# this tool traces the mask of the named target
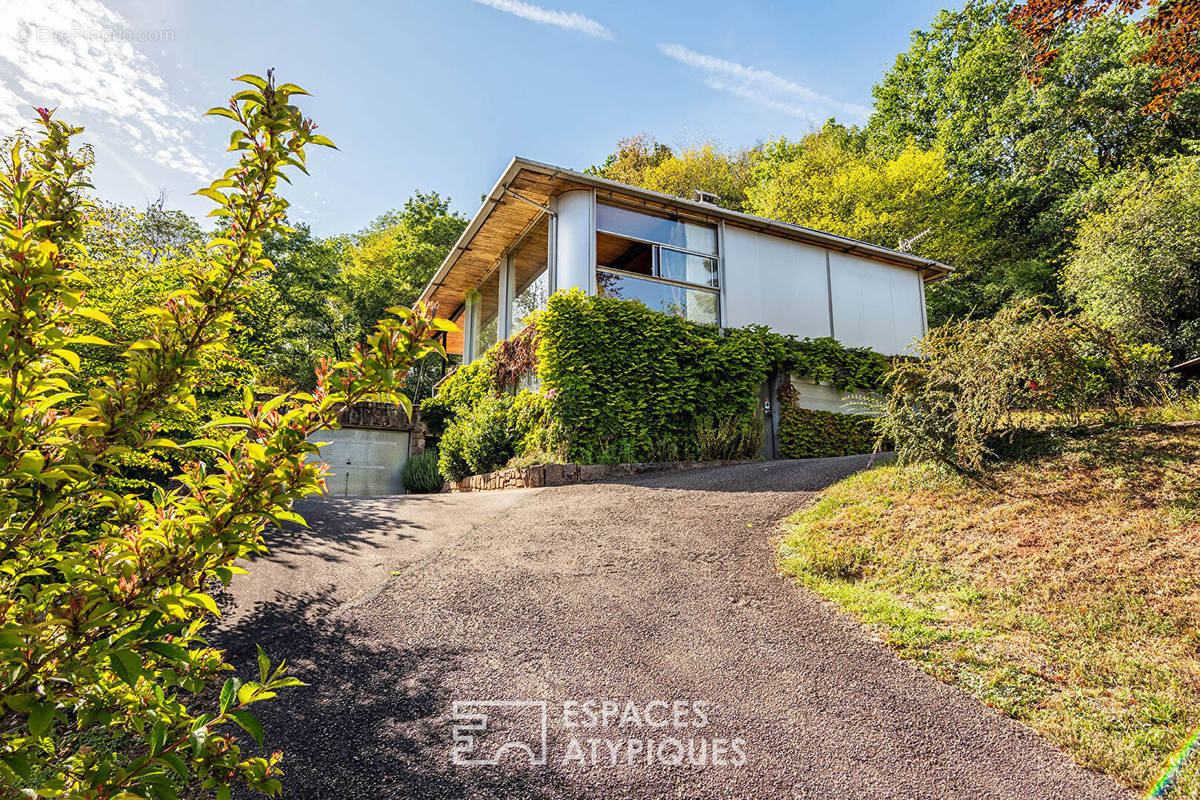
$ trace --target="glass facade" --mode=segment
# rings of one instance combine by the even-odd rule
[[[548,298],[550,286],[548,268],[549,243],[548,239],[549,219],[544,214],[520,242],[511,257],[513,297],[510,334],[518,332],[528,325],[529,318],[534,312],[545,308]]]
[[[613,206],[598,204],[596,208],[596,283],[598,293],[603,296],[640,301],[649,308],[676,315],[695,322],[716,325],[720,324],[718,239],[716,227],[694,222],[655,216]]]
[[[472,360],[481,356],[498,341],[499,325],[500,277],[498,268],[478,287],[478,296],[475,316],[476,322]]]
[[[650,309],[676,315],[693,322],[715,325],[719,323],[718,309],[719,295],[714,292],[691,288],[614,272],[597,271],[597,289],[600,296],[639,301]]]
[[[698,223],[655,216],[614,206],[598,204],[596,208],[596,226],[597,230],[709,255],[717,255],[717,235],[715,227]]]

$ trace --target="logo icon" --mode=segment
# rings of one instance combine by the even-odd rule
[[[454,744],[453,761],[456,765],[471,766],[494,766],[499,764],[506,753],[522,751],[526,753],[529,765],[542,766],[547,763],[547,701],[497,700],[468,700],[452,702],[452,715],[456,723],[452,731]]]

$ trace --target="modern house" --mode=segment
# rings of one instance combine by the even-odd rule
[[[523,158],[513,159],[421,296],[458,325],[462,332],[449,337],[446,347],[469,363],[498,341],[522,329],[524,319],[557,290],[578,287],[590,293],[639,300],[649,307],[727,328],[759,323],[777,332],[805,337],[834,337],[847,346],[868,347],[885,354],[900,354],[927,329],[924,284],[945,277],[952,269],[937,261],[820,231],[721,208],[699,192],[695,200],[682,199]]]

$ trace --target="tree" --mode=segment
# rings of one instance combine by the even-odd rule
[[[928,31],[914,31],[912,44],[875,89],[876,105],[866,129],[870,149],[894,155],[910,145],[943,151],[952,174],[966,181],[975,202],[994,226],[982,256],[936,290],[955,315],[993,313],[1007,298],[1045,294],[1057,303],[1058,270],[1066,257],[1078,220],[1096,183],[1125,169],[1152,169],[1159,160],[1186,154],[1188,140],[1200,136],[1200,92],[1193,88],[1179,95],[1171,118],[1146,112],[1162,68],[1138,58],[1150,46],[1138,26],[1114,17],[1099,17],[1063,33],[1057,41],[1059,56],[1043,69],[1037,86],[1021,78],[1035,56],[1027,39],[1009,19],[1011,3],[992,2],[939,13]]]
[[[272,261],[273,269],[266,274],[271,288],[268,312],[276,334],[273,351],[265,354],[264,368],[273,376],[306,389],[312,389],[316,365],[323,359],[343,360],[354,342],[357,331],[348,319],[341,291],[340,252],[335,242],[314,236],[307,224],[299,223],[287,234],[266,236],[263,243],[264,256]]]
[[[1086,217],[1080,228],[1075,252],[1063,271],[1063,292],[1090,316],[1133,341],[1161,345],[1178,360],[1200,356],[1200,156],[1193,156],[1173,162],[1158,173],[1140,173],[1124,181],[1110,201]]]
[[[413,303],[466,227],[467,218],[449,209],[450,200],[435,193],[416,192],[401,209],[384,213],[366,228],[340,242],[344,299],[357,341],[372,329],[387,307]]]
[[[0,536],[0,782],[9,794],[83,798],[174,798],[185,785],[226,798],[233,782],[278,795],[280,754],[243,758],[241,730],[261,747],[264,733],[248,707],[297,682],[260,652],[257,678],[228,677],[215,697],[201,691],[230,666],[201,638],[207,615],[217,612],[209,587],[234,575],[236,560],[263,551],[261,532],[268,521],[302,521],[291,509],[292,499],[320,491],[323,475],[308,434],[334,424],[343,405],[374,395],[407,405],[397,390],[413,360],[441,348],[432,336],[454,326],[399,307],[342,364],[322,368],[314,392],[282,395],[260,405],[247,387],[239,414],[213,421],[204,440],[191,443],[206,454],[174,477],[173,486],[143,498],[113,490],[110,462],[124,452],[180,444],[155,435],[155,422],[164,411],[193,407],[199,361],[228,346],[236,314],[248,299],[255,273],[270,267],[262,258],[262,237],[285,234],[286,203],[275,191],[287,168],[303,166],[307,147],[331,144],[290,101],[305,92],[292,84],[277,84],[269,71],[266,79],[248,75],[229,105],[208,112],[234,121],[231,150],[240,154],[237,164],[200,193],[212,199],[228,233],[211,239],[195,263],[181,265],[184,287],[148,309],[145,335],[122,345],[120,368],[81,392],[73,391],[80,365],[73,345],[109,346],[102,338],[78,331],[82,321],[112,322],[75,286],[90,208],[85,195],[91,152],[71,149],[71,137],[81,132],[40,109],[41,138],[20,134],[9,142],[0,174]],[[112,740],[112,747],[92,747],[97,738]]]
[[[673,156],[673,152],[669,146],[660,143],[644,132],[635,136],[618,141],[616,152],[609,155],[601,165],[587,168],[585,173],[634,186],[643,186],[647,172]]]
[[[1151,64],[1162,69],[1154,82],[1152,97],[1146,105],[1146,110],[1155,113],[1167,112],[1186,89],[1200,82],[1200,0],[1029,0],[1013,10],[1011,18],[1033,43],[1036,53],[1035,68],[1029,72],[1035,82],[1042,79],[1040,69],[1054,63],[1061,54],[1057,43],[1063,30],[1082,26],[1107,14],[1115,13],[1124,16],[1139,16],[1136,24],[1149,40],[1149,47],[1136,56],[1136,62]]]

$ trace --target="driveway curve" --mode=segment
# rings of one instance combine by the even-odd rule
[[[773,523],[810,500],[815,491],[865,465],[865,457],[765,463],[647,476],[622,482],[478,494],[308,501],[301,509],[313,528],[275,533],[273,553],[233,583],[216,640],[250,674],[256,641],[308,683],[258,707],[267,732],[267,750],[284,750],[285,796],[294,798],[362,797],[401,798],[1054,798],[1128,798],[1130,793],[1106,777],[1080,768],[1030,730],[901,662],[862,627],[774,571]],[[495,765],[457,765],[457,760],[497,760]],[[494,701],[522,701],[533,705],[489,705]]]

